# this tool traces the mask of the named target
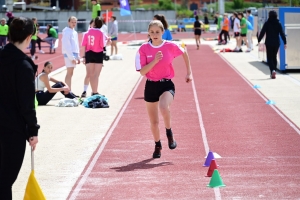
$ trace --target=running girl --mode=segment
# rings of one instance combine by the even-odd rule
[[[71,99],[76,98],[76,97],[70,90],[67,84],[63,82],[57,80],[51,77],[48,76],[51,72],[53,67],[51,62],[47,62],[44,64],[44,68],[42,72],[37,76],[35,80],[36,92],[36,96],[38,103],[38,105],[45,105],[54,97],[57,92],[61,92],[66,98],[70,98]],[[50,81],[56,83],[52,86],[50,86]],[[44,91],[46,87],[47,91]]]
[[[92,95],[100,94],[98,92],[98,88],[99,76],[102,68],[103,62],[103,48],[105,47],[106,43],[107,37],[100,29],[102,26],[102,20],[100,17],[96,17],[94,23],[94,28],[91,28],[85,33],[83,37],[82,44],[85,54],[85,56],[83,56],[83,62],[86,63],[87,67],[87,75],[90,79],[90,82],[92,90]]]
[[[173,59],[182,54],[186,65],[187,73],[185,80],[187,83],[192,81],[191,68],[189,58],[187,53],[184,48],[181,47],[170,41],[163,40],[162,36],[164,32],[164,26],[159,20],[154,20],[149,23],[148,32],[151,39],[148,43],[144,43],[139,49],[136,56],[136,70],[140,72],[141,75],[146,76],[147,80],[145,85],[144,98],[146,104],[148,115],[150,119],[151,129],[155,143],[155,149],[153,154],[153,158],[160,158],[162,148],[160,138],[158,109],[161,113],[165,124],[168,143],[170,149],[175,149],[177,145],[172,133],[171,126],[170,106],[174,98],[175,92],[175,87],[171,79],[174,77],[174,71],[172,63]]]

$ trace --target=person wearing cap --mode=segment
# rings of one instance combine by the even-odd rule
[[[101,16],[101,7],[100,3],[97,2],[97,0],[91,0],[92,6],[92,19],[94,19],[99,16]]]
[[[7,41],[8,31],[9,31],[9,27],[10,26],[6,25],[6,19],[4,18],[1,19],[0,28],[0,47],[6,45]]]

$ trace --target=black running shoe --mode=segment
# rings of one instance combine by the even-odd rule
[[[173,137],[173,135],[169,136],[167,134],[168,141],[168,145],[170,149],[175,149],[177,146],[177,144]]]
[[[155,149],[153,154],[153,158],[160,158],[161,157],[161,153],[162,147],[159,147],[155,146]]]
[[[86,91],[85,91],[81,94],[81,98],[85,98],[86,96]]]

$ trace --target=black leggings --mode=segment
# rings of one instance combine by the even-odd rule
[[[31,56],[35,56],[34,55],[36,52],[36,44],[37,40],[31,40],[31,49],[30,50]]]
[[[219,39],[220,41],[218,42],[222,42],[224,40],[222,38],[224,34],[224,39],[227,44],[227,38],[229,38],[229,34],[228,31],[222,30],[220,34],[219,35]]]
[[[12,131],[5,131],[1,126],[0,143],[0,200],[12,200],[12,187],[17,178],[23,162],[26,146],[26,138],[22,137],[21,133],[15,133]]]
[[[48,91],[44,92],[42,91],[38,91],[36,94],[37,102],[38,100],[38,105],[45,105],[54,97],[56,93],[51,93]],[[66,95],[65,95],[63,91],[60,92],[67,98],[73,99],[77,97],[71,92]],[[56,83],[51,87],[54,88],[60,88],[64,87],[64,84],[60,82]]]
[[[45,42],[43,41],[42,41],[40,37],[37,37],[36,44],[37,42],[39,50],[41,50],[41,42]]]
[[[272,71],[276,71],[277,67],[277,55],[279,47],[280,46],[272,46],[266,45],[267,58],[267,62],[269,66],[270,72],[272,75]]]

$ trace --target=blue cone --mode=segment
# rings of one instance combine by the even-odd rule
[[[209,167],[212,160],[215,159],[213,153],[214,152],[209,151],[208,155],[207,156],[206,160],[203,166],[205,167]]]
[[[253,88],[257,89],[262,87],[259,85],[255,85],[254,84]]]
[[[270,100],[269,100],[265,103],[268,105],[272,105],[276,104],[274,101]]]

